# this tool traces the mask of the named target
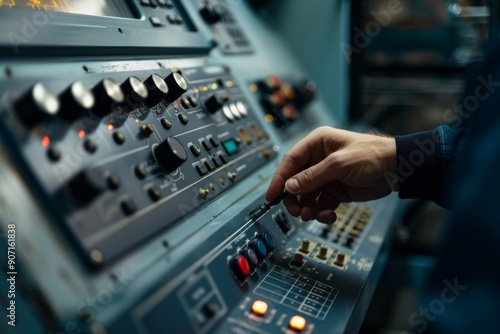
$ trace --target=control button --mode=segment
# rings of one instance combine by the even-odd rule
[[[234,182],[236,178],[237,174],[234,172],[229,172],[227,173],[228,179],[232,182]]]
[[[317,255],[318,258],[325,260],[327,258],[328,252],[328,247],[321,245],[319,251]]]
[[[164,25],[160,18],[159,18],[155,16],[151,16],[150,18],[149,16],[149,19],[152,25],[156,27],[160,27]]]
[[[201,139],[201,143],[205,150],[207,150],[207,151],[212,149],[212,147],[208,140],[203,139],[202,141]]]
[[[220,141],[217,137],[213,136],[211,136],[208,138],[210,142],[213,147],[218,147],[220,145]]]
[[[336,265],[340,266],[344,266],[346,258],[346,255],[344,253],[340,253],[340,251],[336,256],[334,263]]]
[[[208,199],[206,198],[208,197],[210,192],[209,191],[209,190],[204,188],[200,188],[199,191],[200,196],[204,199]]]
[[[124,143],[125,141],[125,135],[121,132],[117,131],[113,133],[112,137],[116,144],[120,145]]]
[[[168,119],[164,118],[163,117],[160,121],[161,125],[167,130],[170,130],[172,126],[172,124]]]
[[[155,129],[153,125],[151,124],[146,124],[148,125],[143,124],[141,125],[140,126],[140,130],[142,134],[145,138],[148,138],[154,133]]]
[[[55,162],[59,161],[62,155],[60,149],[59,149],[56,147],[52,146],[48,148],[47,153],[48,158],[52,161]]]
[[[154,186],[148,189],[148,194],[150,198],[154,201],[159,201],[157,200],[161,199],[161,193],[160,189]]]
[[[136,212],[137,210],[137,208],[134,202],[130,199],[125,199],[127,200],[123,200],[120,204],[120,206],[122,210],[125,215],[129,216]]]
[[[292,260],[292,264],[293,264],[300,267],[303,263],[303,255],[298,253],[295,253],[293,258]]]
[[[234,117],[229,107],[229,106],[225,105],[227,106],[222,107],[224,108],[222,109],[225,116],[227,120],[231,122],[234,121]]]
[[[211,318],[215,316],[219,310],[219,306],[216,303],[209,301],[202,305],[202,307],[203,313],[209,318]]]
[[[210,181],[209,186],[212,191],[215,191],[216,189],[215,184],[211,182]]]
[[[200,13],[204,20],[209,24],[214,24],[220,21],[221,21],[222,17],[219,7],[209,2],[206,2],[204,6],[200,9]]]
[[[238,279],[243,280],[248,276],[250,275],[250,267],[248,261],[243,256],[239,255],[236,255],[231,259],[229,264],[231,269]]]
[[[176,21],[176,20],[175,16],[171,14],[168,14],[166,17],[169,22],[169,23],[174,24],[178,23]]]
[[[60,105],[58,99],[53,94],[49,92],[43,84],[37,82],[15,105],[17,113],[26,126],[34,126],[40,123],[45,119],[49,117],[54,116],[58,113]]]
[[[107,185],[110,190],[116,190],[120,187],[121,183],[120,177],[117,175],[111,175],[107,177],[106,181]]]
[[[299,114],[296,108],[291,104],[286,104],[281,110],[282,116],[288,120],[294,120],[298,118],[299,116]]]
[[[226,151],[228,155],[233,155],[239,152],[239,145],[236,139],[232,138],[222,142],[223,147],[225,151]]]
[[[291,230],[292,226],[292,225],[288,219],[288,218],[285,213],[281,210],[280,210],[274,215],[274,219],[282,231],[282,232],[286,234],[287,233]]]
[[[229,107],[231,111],[231,112],[235,119],[239,119],[241,116],[239,111],[235,104],[230,104]]]
[[[196,164],[195,167],[196,170],[200,176],[203,176],[208,173],[208,169],[204,166],[206,165],[199,163],[201,164]]]
[[[148,90],[148,96],[145,102],[148,106],[153,106],[158,104],[162,99],[166,97],[169,92],[169,87],[163,78],[157,74],[153,74],[148,77],[144,83]]]
[[[90,169],[88,170],[84,170],[80,172],[71,179],[68,184],[70,190],[73,196],[77,199],[79,203],[85,205],[91,202],[106,190],[106,178],[100,170],[96,169]]]
[[[151,7],[155,8],[159,6],[158,5],[157,0],[150,0],[151,4]]]
[[[223,187],[225,185],[225,181],[223,177],[219,177],[219,182]]]
[[[273,238],[268,232],[264,232],[262,236],[262,238],[264,241],[268,250],[268,251],[272,251],[275,247],[275,243]]]
[[[236,106],[240,114],[244,117],[246,117],[248,115],[248,111],[245,105],[244,105],[241,101],[236,103]]]
[[[210,158],[213,164],[217,167],[221,167],[223,164],[220,160],[220,159],[215,156],[213,156]]]
[[[267,255],[267,249],[265,244],[264,241],[259,238],[254,238],[249,244],[250,248],[254,250],[256,254],[259,259],[260,260],[264,259]]]
[[[178,71],[174,71],[165,78],[165,81],[169,87],[169,91],[167,99],[170,103],[176,100],[186,92],[188,87],[187,83],[182,74]]]
[[[280,91],[286,99],[288,101],[294,101],[296,97],[293,88],[287,83],[283,83],[281,87],[280,86]]]
[[[184,114],[180,114],[179,113],[178,118],[181,124],[186,125],[189,121],[188,117]]]
[[[91,154],[96,152],[96,151],[98,147],[96,142],[90,139],[86,139],[83,144],[84,148],[87,152]]]
[[[140,4],[144,6],[151,6],[151,1],[149,0],[140,0]]]
[[[201,154],[201,149],[195,144],[193,144],[189,146],[189,148],[193,155],[197,157],[198,156]]]
[[[214,163],[210,160],[204,160],[203,162],[205,166],[206,166],[209,171],[212,171],[216,169],[216,167]]]
[[[219,93],[215,93],[209,97],[204,103],[205,108],[209,113],[213,114],[219,110],[229,98]]]
[[[258,258],[254,250],[250,248],[246,248],[246,247],[240,251],[240,254],[246,258],[250,266],[251,271],[252,270],[257,266],[258,262]]]
[[[140,179],[144,179],[146,177],[147,173],[145,165],[142,163],[138,165],[137,165],[134,170],[136,176]]]
[[[299,250],[304,253],[308,253],[309,252],[310,244],[310,240],[306,238],[304,238],[301,243]]]
[[[263,301],[259,300],[256,300],[252,305],[252,312],[257,315],[260,316],[264,316],[268,310],[268,304]]]
[[[125,97],[123,92],[120,86],[116,82],[108,78],[101,81],[93,88],[93,92],[95,97],[95,104],[93,110],[94,113],[100,116],[104,116],[110,113],[117,105],[121,104],[125,101]]]
[[[72,121],[76,120],[79,116],[85,112],[90,110],[94,107],[95,101],[94,96],[90,90],[80,82],[78,81],[69,86],[60,96],[60,99],[62,106],[60,113],[59,112],[60,116],[68,121]]]
[[[134,102],[138,103],[142,102],[146,100],[148,96],[148,90],[145,84],[138,78],[134,76],[131,76],[123,82],[120,86],[125,95],[128,95],[133,100],[129,102]],[[131,105],[132,109],[138,106],[132,106]]]
[[[175,18],[175,23],[178,24],[182,24],[183,22],[182,18],[180,16],[176,15]]]
[[[316,84],[312,81],[308,80],[300,80],[294,87],[295,92],[297,97],[297,102],[295,102],[299,105],[304,105],[311,101],[315,98],[317,90]]]
[[[185,109],[189,109],[191,106],[191,104],[189,100],[185,97],[184,97],[179,101],[182,101],[182,105],[183,104]]]
[[[225,153],[219,152],[217,155],[218,157],[224,164],[229,162],[229,158]]]
[[[196,97],[192,95],[188,97],[189,100],[192,106],[195,107],[198,105],[198,101]]]
[[[352,237],[348,237],[345,242],[345,246],[348,247],[352,247],[354,243],[354,239]]]
[[[306,326],[306,322],[305,318],[296,315],[291,318],[289,322],[289,327],[294,330],[298,331],[302,331],[305,327]]]
[[[268,160],[272,158],[273,156],[273,151],[271,149],[267,148],[263,148],[261,151],[262,156],[266,159]]]
[[[154,150],[154,156],[158,163],[168,172],[172,172],[185,162],[187,158],[187,153],[184,147],[175,137],[169,137],[161,143],[156,146]]]

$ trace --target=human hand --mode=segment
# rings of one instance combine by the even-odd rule
[[[285,154],[272,179],[266,195],[266,200],[270,201],[279,196],[285,187],[290,194],[284,199],[284,204],[291,215],[301,218],[305,221],[313,219],[326,223],[332,223],[337,219],[334,211],[341,202],[362,201],[372,200],[386,196],[393,190],[385,176],[387,172],[397,175],[396,144],[394,138],[363,134],[327,127],[320,127],[310,133]]]

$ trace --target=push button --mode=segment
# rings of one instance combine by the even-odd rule
[[[302,331],[305,327],[306,325],[306,321],[303,317],[299,316],[294,316],[290,319],[289,323],[289,327],[294,330],[298,331]]]
[[[196,167],[195,168],[199,175],[202,176],[203,176],[208,173],[208,171],[206,167],[205,168],[204,164],[198,164],[194,166]]]
[[[197,157],[198,156],[201,154],[201,150],[197,145],[193,144],[189,147],[193,155]]]
[[[259,300],[256,300],[252,305],[252,312],[257,315],[262,316],[264,316],[268,310],[268,304],[263,301]]]
[[[235,255],[230,261],[230,267],[231,269],[238,279],[243,280],[248,276],[250,275],[250,267],[248,261],[243,256],[239,255]]]
[[[211,144],[206,140],[205,139],[201,140],[201,143],[205,150],[207,150],[207,151],[212,149],[212,148]]]
[[[206,160],[205,159],[204,164],[210,172],[211,171],[212,171],[216,169],[215,165],[214,164],[211,160]]]

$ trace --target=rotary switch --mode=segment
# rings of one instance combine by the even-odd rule
[[[147,99],[148,95],[148,91],[146,85],[138,78],[134,76],[131,76],[124,81],[121,85],[123,92],[128,96],[130,96],[132,104],[136,104],[140,103]],[[137,106],[133,105],[134,109]]]
[[[144,83],[148,90],[148,96],[145,102],[149,106],[153,106],[157,104],[164,98],[169,94],[169,86],[162,77],[157,74],[153,74],[148,77]]]
[[[28,92],[24,94],[16,104],[15,102],[15,108],[19,117],[20,117],[24,124],[28,126],[34,126],[40,123],[45,119],[49,117],[54,116],[58,113],[60,104],[57,98],[50,92],[47,89],[42,83],[36,83]]]
[[[218,93],[215,93],[207,99],[204,103],[205,108],[209,113],[213,114],[222,108],[225,102],[226,102],[230,99],[226,96],[224,96]]]
[[[125,97],[121,88],[116,82],[111,79],[107,78],[98,83],[93,89],[93,91],[95,98],[94,113],[100,116],[105,116],[111,112],[115,106],[124,103]]]
[[[181,96],[187,91],[188,86],[186,81],[182,74],[178,71],[174,71],[165,78],[165,82],[166,82],[169,88],[169,92],[167,98],[168,102],[173,102]]]
[[[81,82],[77,81],[70,86],[61,94],[60,99],[62,106],[62,108],[60,112],[60,116],[68,121],[73,121],[77,119],[80,115],[87,111],[89,111],[94,107],[95,103],[95,99],[93,93],[84,85]]]
[[[174,171],[186,161],[187,157],[187,153],[184,147],[175,137],[169,137],[154,148],[154,156],[157,161],[166,171],[170,172]]]

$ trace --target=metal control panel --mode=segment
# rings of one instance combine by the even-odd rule
[[[337,209],[338,223],[328,226],[291,217],[281,203],[259,218],[250,218],[250,212],[263,202],[268,184],[284,153],[317,126],[343,126],[339,117],[345,111],[347,70],[330,77],[334,86],[316,85],[301,55],[287,39],[294,22],[303,22],[303,1],[277,1],[255,10],[253,1],[211,0],[84,1],[0,1],[0,88],[0,254],[0,277],[1,333],[327,333],[356,332],[360,327],[384,265],[397,203],[395,196],[369,203],[344,203]],[[329,44],[345,41],[348,2],[331,0],[331,11],[324,10],[325,2],[308,4],[307,10],[333,16]],[[340,53],[332,58],[332,68],[348,68]],[[327,104],[324,94],[338,96],[339,104]]]

